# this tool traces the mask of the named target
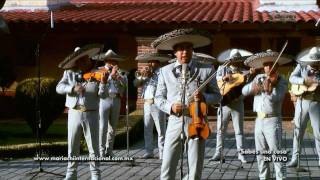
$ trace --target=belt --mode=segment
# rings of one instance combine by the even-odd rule
[[[93,111],[97,111],[92,109],[88,109],[83,105],[78,105],[76,106],[72,109],[77,110],[83,112]]]
[[[144,99],[144,103],[147,104],[154,104],[154,99]]]
[[[120,94],[118,93],[109,93],[109,97],[111,98],[115,98],[120,97]]]
[[[275,114],[269,114],[262,112],[257,112],[257,117],[261,119],[266,118],[277,117],[277,115]]]

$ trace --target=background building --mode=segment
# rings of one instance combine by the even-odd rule
[[[101,43],[105,45],[105,51],[110,48],[116,52],[130,58],[119,67],[132,72],[131,78],[138,66],[134,58],[140,53],[147,51],[153,51],[149,46],[150,42],[159,35],[177,28],[186,27],[191,27],[208,30],[214,36],[213,45],[197,50],[215,56],[225,49],[234,47],[246,49],[253,52],[257,52],[269,49],[280,51],[285,41],[290,41],[285,53],[295,56],[301,50],[319,43],[319,28],[314,26],[320,15],[317,0],[183,0],[179,1],[169,0],[123,0],[119,1],[103,0],[7,0],[1,14],[8,24],[11,34],[2,37],[0,52],[9,61],[14,61],[17,81],[36,76],[37,63],[35,54],[38,46],[41,71],[41,75],[60,78],[62,70],[57,67],[58,63],[78,46],[90,43]],[[281,70],[287,75],[293,66],[287,66]],[[135,102],[135,91],[131,90],[131,101]],[[137,104],[141,106],[141,101]]]

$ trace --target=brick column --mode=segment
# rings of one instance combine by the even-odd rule
[[[150,47],[151,42],[157,38],[155,37],[136,37],[137,45],[137,55],[144,54],[142,53],[156,52],[156,50]],[[136,109],[143,109],[143,99],[141,99],[141,95],[142,89],[140,86],[138,89],[137,101],[136,104]],[[137,63],[137,69],[139,70],[146,66],[148,64],[144,63]]]

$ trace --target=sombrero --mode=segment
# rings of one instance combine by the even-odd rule
[[[204,64],[210,64],[210,65],[214,63],[215,61],[216,63],[216,58],[207,54],[194,52],[193,54],[193,58],[197,61]]]
[[[159,50],[173,50],[174,45],[181,43],[186,42],[192,43],[194,48],[202,47],[210,44],[212,40],[212,37],[210,33],[206,31],[199,30],[191,28],[186,28],[188,29],[177,29],[160,36],[155,40],[151,43],[151,47],[152,47]]]
[[[211,65],[216,62],[216,58],[207,54],[194,52],[193,53],[192,59],[203,64],[209,64]],[[177,58],[174,58],[168,61],[170,63],[176,62]]]
[[[217,59],[219,63],[224,63],[226,61],[230,61],[231,64],[236,63],[241,63],[245,61],[246,59],[252,55],[254,54],[248,51],[243,49],[238,49],[234,48],[232,49],[228,49],[219,54]]]
[[[123,56],[121,56],[115,53],[113,50],[109,49],[107,52],[103,53],[101,53],[91,58],[94,60],[100,61],[109,60],[121,61],[125,61],[126,58]]]
[[[80,48],[81,47],[76,47],[73,53],[72,53],[66,57],[63,61],[59,63],[58,67],[64,69],[69,69],[74,67],[75,65],[75,63],[78,59],[87,55],[90,58],[99,52],[103,47],[103,45],[99,44],[89,44],[91,45],[87,45]]]
[[[299,64],[304,65],[320,65],[320,47],[311,47],[304,50],[298,54],[296,59]]]
[[[160,62],[166,62],[170,60],[171,58],[172,60],[172,56],[168,54],[164,54],[155,52],[153,53],[145,53],[141,54],[136,57],[136,60],[142,63],[147,62],[152,60],[156,60]]]
[[[278,52],[275,52],[269,49],[270,50],[268,50],[264,52],[257,53],[251,56],[245,60],[244,64],[251,67],[256,68],[261,68],[265,67],[262,65],[267,62],[275,62],[279,54]],[[283,65],[288,63],[291,62],[291,58],[286,55],[282,54],[277,63],[280,65]]]

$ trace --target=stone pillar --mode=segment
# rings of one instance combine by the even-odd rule
[[[156,50],[150,47],[151,42],[155,40],[157,38],[155,37],[136,37],[137,45],[137,55],[139,55],[145,53],[156,52]],[[143,109],[143,99],[141,99],[141,95],[142,89],[143,88],[139,87],[137,93],[138,91],[136,106],[137,108],[135,109]],[[137,69],[140,70],[146,66],[148,64],[144,63],[137,63]]]

